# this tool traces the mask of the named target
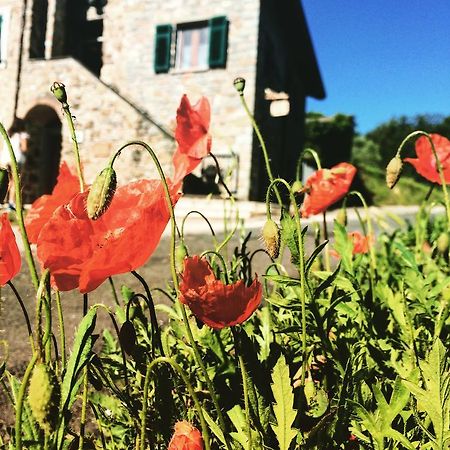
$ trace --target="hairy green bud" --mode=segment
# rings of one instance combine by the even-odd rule
[[[278,257],[280,248],[280,231],[276,223],[272,219],[268,219],[264,225],[262,231],[262,238],[264,242],[267,251],[270,257],[274,259]]]
[[[28,401],[33,417],[42,429],[49,435],[54,430],[56,423],[59,399],[59,387],[56,378],[49,368],[44,363],[38,363],[34,368],[29,384]]]
[[[110,166],[101,171],[95,180],[90,189],[87,199],[87,212],[89,219],[96,220],[104,214],[110,205],[117,186],[116,171]]]
[[[242,96],[245,88],[246,81],[244,78],[240,77],[239,77],[235,79],[233,83],[236,90]]]
[[[392,189],[398,181],[400,177],[403,166],[402,160],[397,154],[389,163],[386,168],[386,182],[388,189]]]

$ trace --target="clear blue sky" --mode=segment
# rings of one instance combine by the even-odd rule
[[[307,111],[317,111],[329,115],[340,112],[355,115],[358,132],[365,133],[388,119],[402,115],[414,115],[424,113],[450,115],[450,0],[302,0],[327,95],[326,100],[307,99]]]

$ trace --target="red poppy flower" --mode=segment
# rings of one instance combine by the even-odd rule
[[[364,254],[368,253],[369,249],[373,242],[373,238],[370,236],[365,236],[357,231],[348,233],[348,236],[351,241],[353,245],[352,253],[353,255],[358,254]],[[339,253],[334,249],[329,252],[334,257],[339,258]]]
[[[92,291],[110,276],[135,270],[146,262],[155,249],[170,218],[170,214],[166,202],[163,185],[160,180],[141,180],[118,188],[107,211],[98,219],[94,221],[88,218],[86,210],[87,191],[74,196],[67,205],[59,206],[40,232],[37,244],[37,255],[43,267],[50,270],[53,283],[61,292],[77,288],[83,293]],[[194,153],[195,164],[177,166],[179,159],[174,157],[174,169],[179,178],[172,182],[168,180],[172,204],[176,203],[180,196],[181,180],[201,162],[197,157],[196,146],[184,149],[186,157],[191,158],[191,148]],[[181,152],[180,147],[175,155]]]
[[[8,213],[3,213],[0,219],[0,285],[3,286],[15,276],[19,272],[21,265],[21,257],[11,225],[8,218]]]
[[[200,431],[188,422],[186,421],[182,421],[175,424],[175,430],[171,440],[169,444],[168,450],[203,450],[204,448],[203,439]]]
[[[80,189],[79,181],[77,176],[71,172],[66,162],[62,162],[55,187],[50,195],[44,195],[37,199],[32,205],[26,216],[25,222],[28,238],[31,243],[36,243],[40,232],[42,228],[48,221],[53,214],[56,208],[68,202]]]
[[[211,149],[211,137],[209,133],[210,117],[210,106],[207,99],[203,96],[193,107],[185,94],[184,94],[177,112],[177,124],[175,134],[175,138],[178,144],[178,149],[173,158],[174,165],[177,169],[174,176],[174,183],[182,180],[186,174],[191,173],[198,165],[204,157],[208,155]]]
[[[306,195],[301,208],[301,213],[302,217],[308,217],[326,211],[328,207],[338,201],[346,195],[349,190],[354,177],[356,173],[356,168],[351,164],[343,162],[338,164],[330,169],[321,169],[317,171],[308,178],[305,184]]]
[[[226,285],[216,278],[208,262],[197,256],[193,256],[184,259],[184,270],[180,287],[180,301],[188,306],[196,317],[210,327],[219,329],[242,323],[250,317],[260,304],[262,296],[262,286],[256,278],[251,285],[247,287],[242,280],[230,285]]]
[[[416,140],[415,147],[417,158],[405,158],[404,160],[413,165],[419,174],[431,182],[441,184],[440,177],[436,167],[436,159],[432,151],[431,145],[429,141],[425,136],[422,136]],[[431,134],[430,136],[443,169],[444,176],[446,183],[450,183],[450,141],[444,137],[438,134]]]

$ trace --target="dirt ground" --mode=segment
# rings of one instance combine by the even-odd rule
[[[7,360],[7,369],[14,374],[22,374],[31,356],[26,324],[19,305],[9,286],[1,287],[0,326],[0,342],[6,343],[0,350],[3,359]],[[151,289],[158,287],[164,288],[170,280],[169,259],[170,240],[166,237],[162,241],[148,263],[137,271],[147,282]],[[64,318],[69,352],[76,328],[82,316],[82,308],[83,302],[82,295],[76,291],[61,293]],[[34,291],[29,280],[26,264],[24,262],[21,272],[14,278],[13,283],[23,299],[33,325],[33,320],[35,305]],[[211,235],[194,235],[186,239],[190,254],[197,254],[213,248]],[[106,282],[89,295],[89,304],[102,303],[108,306],[115,306],[110,284]],[[5,394],[4,386],[0,385],[0,435],[5,425],[10,425],[13,415]],[[113,276],[116,289],[120,294],[120,287],[124,284],[136,292],[143,292],[141,285],[137,279],[131,274]],[[267,255],[260,253],[254,257],[254,271],[262,274],[269,261]],[[111,322],[107,315],[100,312],[98,316],[95,333],[101,334],[105,328],[112,328]],[[258,230],[253,230],[249,245],[250,250],[255,250],[261,247]],[[235,239],[228,245],[228,250],[231,255],[239,240]],[[164,295],[155,296],[155,303],[169,301]],[[53,329],[58,338],[57,314],[55,310]]]

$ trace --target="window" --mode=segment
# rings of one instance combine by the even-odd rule
[[[7,33],[8,19],[8,15],[6,10],[0,8],[0,66],[6,62],[7,56]]]
[[[173,26],[169,24],[164,25],[160,25],[156,27],[154,68],[156,73],[168,73],[171,69],[184,71],[197,70],[203,70],[209,68],[223,68],[226,66],[228,37],[228,22],[226,16],[219,16],[209,20],[180,24]]]

